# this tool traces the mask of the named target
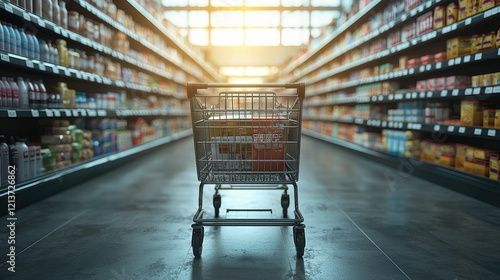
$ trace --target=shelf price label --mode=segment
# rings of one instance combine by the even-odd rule
[[[373,102],[377,100],[377,97],[376,96],[372,96],[371,101]]]
[[[17,117],[17,111],[15,110],[7,110],[8,117],[13,118]]]
[[[39,69],[42,71],[46,71],[46,68],[45,63],[44,65],[41,61],[39,64]]]
[[[496,135],[496,130],[492,129],[489,129],[487,135],[491,137],[495,137]]]
[[[496,86],[494,87],[493,88],[493,93],[500,93],[500,86]]]
[[[452,94],[452,96],[458,96],[459,94],[459,89],[453,89]]]
[[[23,18],[28,21],[31,21],[30,15],[28,13],[24,12],[23,13]]]
[[[96,110],[92,109],[88,109],[87,112],[87,113],[89,117],[93,117],[97,116],[97,114]]]
[[[470,25],[472,20],[471,19],[470,17],[466,19],[465,24],[466,25]]]
[[[422,72],[426,71],[425,70],[425,65],[424,67],[423,65],[419,67],[419,71]]]
[[[436,65],[436,69],[441,69],[442,67],[442,62],[437,62]]]
[[[499,47],[497,55],[500,56],[500,49]]]
[[[31,110],[32,117],[39,117],[39,111],[34,109]]]
[[[1,60],[6,62],[10,62],[10,59],[8,54],[6,54],[2,53],[1,56]]]
[[[420,92],[419,97],[421,98],[425,98],[426,96],[426,92]]]
[[[411,99],[411,93],[409,92],[407,93],[406,94],[405,99]]]
[[[477,53],[476,55],[475,53],[474,60],[476,60],[477,61],[482,59],[482,53]]]
[[[382,127],[387,127],[387,121],[383,121],[382,123]]]
[[[414,74],[415,70],[414,68],[410,68],[409,70],[409,74],[412,75]]]
[[[448,127],[447,131],[451,133],[453,133],[455,129],[455,127],[453,126],[448,126]]]
[[[394,94],[393,96],[392,94],[388,96],[388,99],[392,101],[394,98]]]
[[[412,97],[411,95],[412,99],[416,99],[417,97],[417,92],[412,92]]]
[[[472,88],[468,88],[466,89],[464,94],[467,95],[471,95],[473,90]]]
[[[61,111],[58,109],[54,109],[53,112],[55,117],[61,117]]]
[[[474,87],[473,94],[475,95],[479,95],[481,92],[481,88],[479,87],[475,88]]]
[[[26,66],[29,68],[34,68],[34,65],[32,61],[30,60],[26,60]]]
[[[440,129],[440,125],[434,125],[433,131],[434,130],[435,131],[439,131]]]
[[[73,108],[72,113],[74,117],[78,117],[79,113],[80,112],[76,109],[74,109]]]
[[[442,90],[441,93],[441,97],[446,97],[448,95],[448,91],[446,90]]]
[[[481,135],[482,133],[482,129],[478,128],[477,128],[475,129],[474,130],[474,135]]]
[[[79,111],[81,115],[81,116],[86,117],[87,115],[87,111],[83,109],[79,110]]]
[[[447,26],[442,29],[442,34],[445,34],[451,31],[451,26]]]
[[[107,114],[106,110],[99,110],[98,109],[97,114],[99,117],[103,117],[107,115]]]
[[[38,18],[37,22],[39,26],[43,27],[47,26],[45,24],[45,21],[43,19],[39,18]]]
[[[455,58],[455,65],[457,65],[461,63],[461,57],[457,57],[459,58]]]
[[[427,71],[430,71],[432,68],[432,64],[428,64],[425,66],[425,70]]]
[[[491,94],[493,92],[493,88],[491,87],[486,87],[485,90],[485,94]]]
[[[59,27],[55,26],[54,27],[54,31],[56,34],[60,34],[61,33],[61,29]]]
[[[73,116],[72,115],[72,114],[71,110],[67,109],[64,110],[66,116],[69,117]]]
[[[457,29],[458,26],[457,23],[454,23],[454,25],[453,23],[451,27],[453,28],[451,28],[453,31]]]
[[[4,4],[5,10],[6,10],[11,13],[13,13],[13,9],[11,5],[6,3]]]
[[[432,4],[432,2],[431,1],[427,1],[425,5],[425,8],[430,8]]]
[[[468,55],[464,57],[464,63],[466,63],[470,62],[471,58],[471,57],[472,56]]]
[[[427,98],[432,98],[433,96],[433,92],[432,91],[428,91],[427,94]]]
[[[415,130],[421,130],[422,128],[422,124],[418,123],[419,124],[414,124],[413,126]]]
[[[56,65],[52,65],[52,69],[54,74],[59,74],[60,72],[59,73],[59,69]]]
[[[455,60],[454,59],[450,59],[448,62],[448,66],[454,66],[455,62]]]
[[[47,117],[53,117],[53,111],[50,109],[45,109],[45,113]]]
[[[465,134],[466,128],[465,127],[459,127],[458,132],[463,134],[464,132]]]

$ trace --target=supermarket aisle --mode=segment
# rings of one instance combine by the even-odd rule
[[[407,178],[404,184],[389,187],[383,175],[392,170],[365,160],[326,143],[306,137],[303,142],[300,181],[300,206],[305,217],[307,243],[304,260],[296,260],[291,228],[221,227],[206,227],[202,259],[193,259],[190,246],[191,232],[190,223],[196,207],[197,185],[191,137],[172,144],[159,152],[130,163],[117,170],[19,211],[16,230],[17,250],[16,274],[7,274],[5,262],[0,267],[0,279],[283,279],[498,279],[500,273],[498,249],[500,245],[500,209],[485,204],[443,188],[412,177]],[[270,203],[279,210],[279,193],[275,191],[241,195],[237,192],[223,192],[222,208],[233,206],[251,207]],[[1,248],[5,260],[5,244],[3,240]],[[7,234],[5,227],[1,227],[2,237]],[[206,210],[211,211],[209,199]]]

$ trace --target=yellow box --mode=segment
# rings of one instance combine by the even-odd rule
[[[497,152],[489,150],[478,148],[474,148],[474,159],[483,160],[489,160],[491,154],[497,154]]]
[[[496,111],[495,109],[487,109],[483,110],[483,127],[490,128],[494,128],[494,124]]]
[[[495,48],[496,44],[496,33],[492,31],[493,32],[488,33],[483,35],[482,44],[481,50],[486,50]]]
[[[500,110],[496,110],[495,117],[495,119],[494,124],[495,128],[500,128]]]
[[[489,161],[487,160],[475,160],[472,166],[473,170],[473,174],[474,172],[475,174],[488,177],[489,175]]]
[[[474,100],[471,101],[465,100],[461,102],[461,107],[460,120],[462,125],[471,126],[481,126],[483,122],[483,109],[481,105],[478,101]]]
[[[457,155],[455,158],[455,168],[460,170],[464,170],[465,156],[463,155]]]
[[[450,25],[456,22],[457,22],[458,16],[458,7],[455,2],[451,3],[447,6],[446,17],[446,25]]]
[[[480,87],[482,84],[482,75],[475,75],[477,76],[472,76],[471,81],[471,86],[474,87]]]
[[[458,3],[458,21],[462,20],[468,17],[468,6],[469,0],[459,0]]]
[[[500,180],[499,177],[499,173],[497,172],[493,172],[490,170],[489,178],[494,180],[498,180],[496,181]]]
[[[469,0],[467,6],[467,16],[469,17],[474,15],[479,12],[480,0]]]
[[[455,157],[444,156],[442,154],[439,163],[442,165],[453,167],[455,164]]]
[[[481,0],[479,6],[481,10],[480,11],[480,12],[485,11],[491,8],[495,7],[495,0]]]
[[[500,172],[500,170],[499,155],[497,154],[493,155],[491,155],[490,160],[490,171],[496,171],[497,173]]]
[[[450,59],[465,55],[471,53],[471,42],[470,38],[466,37],[458,37],[447,40],[447,59]]]
[[[492,78],[491,83],[493,85],[500,85],[500,72],[496,72],[491,74]]]
[[[474,162],[472,161],[468,161],[470,160],[465,159],[463,167],[464,167],[463,171],[474,173]]]
[[[475,35],[471,36],[471,54],[475,54],[475,53],[479,52],[482,46],[482,35]]]
[[[436,6],[434,9],[433,19],[434,23],[433,22],[434,29],[438,29],[444,27],[446,22],[446,8],[443,6]]]

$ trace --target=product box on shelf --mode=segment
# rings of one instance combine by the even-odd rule
[[[464,88],[471,85],[471,78],[466,76],[449,76],[447,77],[446,78],[446,89],[457,89]]]
[[[466,156],[466,152],[467,146],[463,144],[456,144],[455,166],[455,168],[456,168],[460,170],[464,170],[464,165]]]
[[[401,41],[404,42],[416,37],[416,23],[414,22],[411,23],[403,27],[401,31]]]
[[[436,81],[436,90],[444,90],[446,87],[446,77],[439,77],[435,79]]]
[[[446,13],[446,25],[450,25],[458,21],[458,7],[456,3],[454,1],[447,6]]]
[[[460,117],[461,123],[462,125],[471,126],[481,126],[483,123],[483,106],[476,100],[463,100],[461,103],[461,108]]]
[[[443,6],[436,6],[434,9],[433,21],[434,29],[438,29],[444,27],[446,22],[446,8]]]
[[[466,37],[458,37],[447,40],[447,59],[451,59],[454,58],[468,54],[470,54],[471,50],[471,42],[470,38]]]
[[[494,128],[495,126],[495,118],[496,110],[494,109],[485,109],[483,112],[483,127],[490,128]]]
[[[425,80],[419,80],[421,81],[417,81],[416,86],[417,91],[423,91],[427,90],[427,81]]]
[[[420,61],[421,65],[423,65],[428,64],[433,62],[433,56],[432,56],[428,54],[427,54],[425,55],[424,55],[420,57]]]
[[[416,18],[416,30],[417,36],[420,36],[433,30],[433,24],[434,20],[432,11],[430,11]]]
[[[408,68],[412,68],[417,66],[420,65],[420,58],[412,58],[408,60],[407,65]]]
[[[437,89],[436,78],[431,78],[427,80],[426,86],[426,90],[433,91]]]
[[[483,35],[482,36],[482,43],[481,50],[487,50],[492,49],[496,47],[496,43],[497,39],[496,36],[496,32],[492,31]]]
[[[440,62],[446,60],[446,51],[442,51],[435,53],[433,56],[434,63],[435,62]]]
[[[490,179],[497,180],[499,180],[500,168],[500,161],[499,163],[500,158],[499,154],[492,154],[490,158]]]
[[[496,128],[500,128],[500,110],[498,109],[497,109],[495,114],[494,127]]]
[[[468,17],[468,13],[469,7],[468,9],[469,1],[471,0],[458,0],[458,21],[462,20]]]

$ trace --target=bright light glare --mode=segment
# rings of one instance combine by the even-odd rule
[[[280,12],[278,11],[247,11],[245,14],[245,26],[250,27],[270,27],[279,26],[280,22]]]
[[[254,28],[256,29],[246,29],[246,39],[245,44],[251,46],[276,46],[280,44],[280,33],[278,29],[274,28],[258,28],[260,29]]]
[[[243,43],[243,30],[241,29],[213,29],[211,33],[211,44],[217,46],[227,46],[242,45]]]

